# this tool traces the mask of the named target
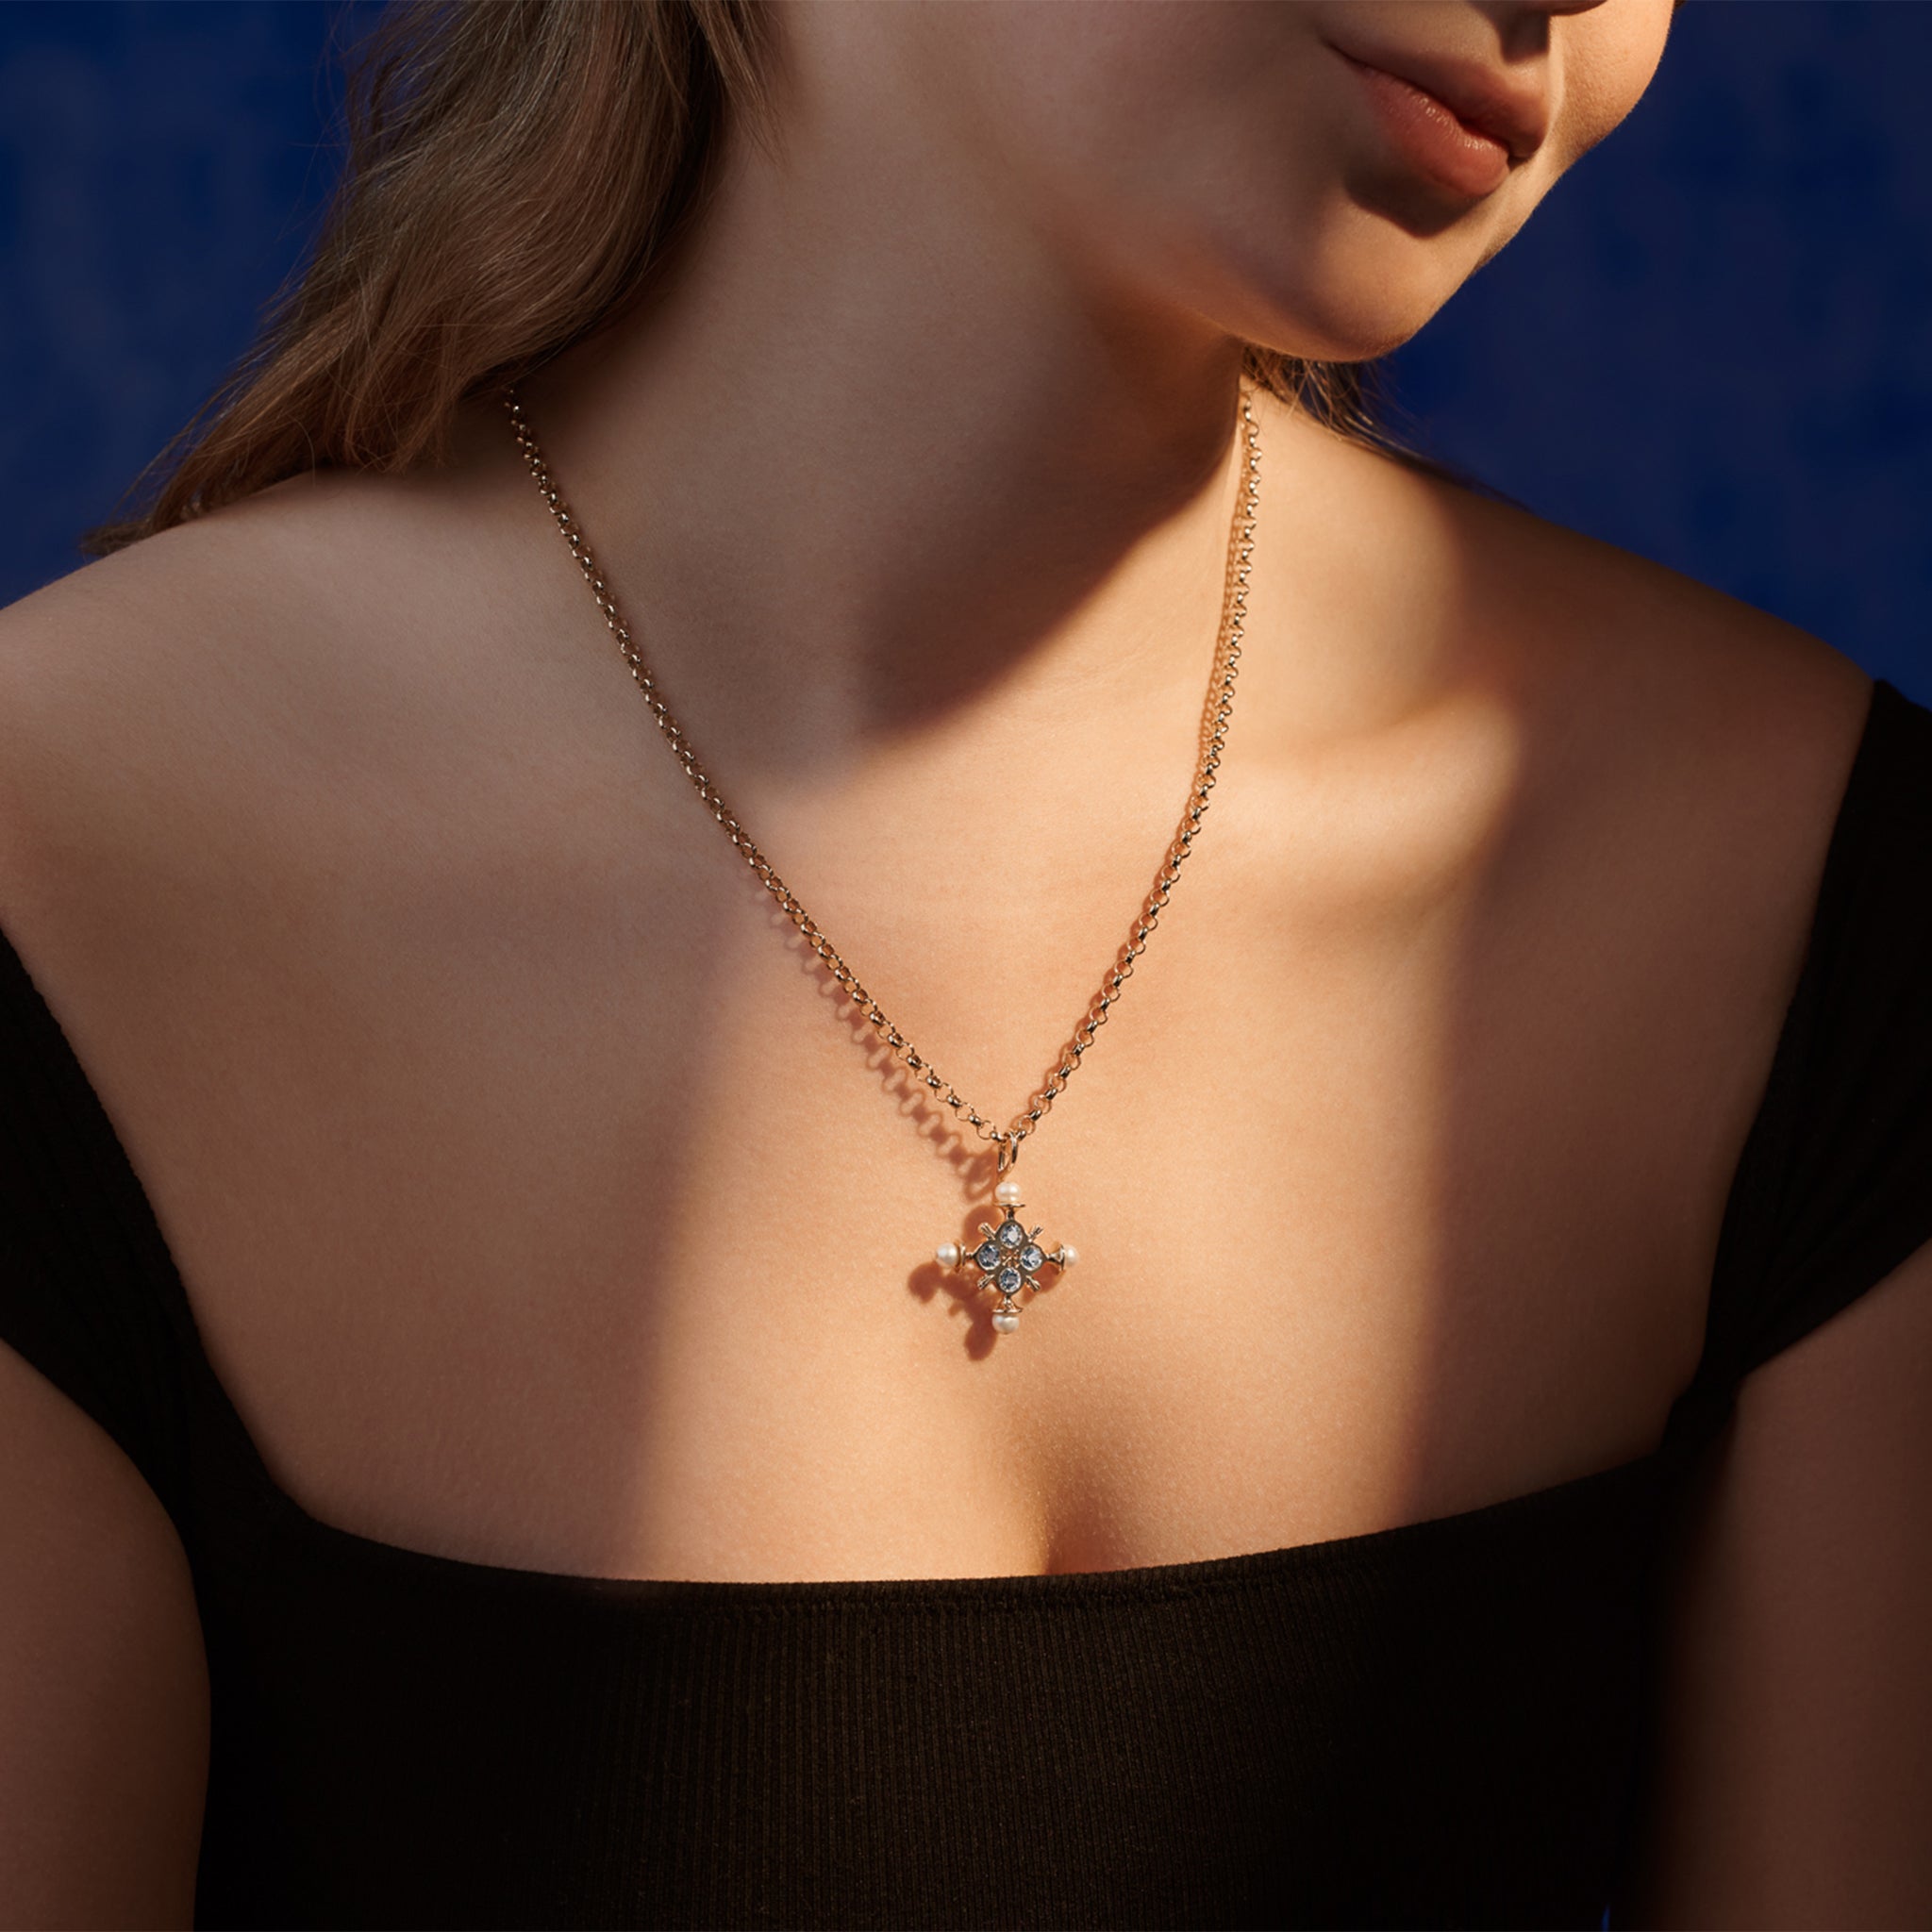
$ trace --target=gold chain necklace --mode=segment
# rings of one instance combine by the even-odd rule
[[[1129,937],[1051,1074],[1004,1130],[970,1105],[892,1024],[728,809],[658,690],[545,462],[514,389],[503,398],[518,448],[665,739],[712,816],[891,1055],[921,1079],[930,1093],[997,1150],[997,1172],[1009,1177],[1022,1142],[1036,1129],[1079,1064],[1149,941],[1202,823],[1225,742],[1241,651],[1258,487],[1259,431],[1245,385],[1239,397],[1247,447],[1230,535],[1221,621],[1202,725],[1202,745],[1192,786],[1180,824]],[[941,1268],[977,1270],[977,1286],[1000,1296],[991,1323],[1003,1335],[1018,1328],[1021,1291],[1041,1292],[1077,1259],[1071,1244],[1046,1248],[1017,1218],[1024,1202],[1018,1181],[1004,1177],[993,1191],[1001,1219],[979,1224],[981,1240],[975,1247],[942,1242],[934,1253]]]

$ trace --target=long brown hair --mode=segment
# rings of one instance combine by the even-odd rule
[[[347,63],[345,166],[306,263],[271,303],[258,339],[223,386],[134,481],[117,517],[84,533],[83,551],[98,557],[304,471],[328,466],[393,471],[441,459],[457,406],[467,396],[512,382],[591,330],[640,291],[701,199],[727,119],[759,140],[768,126],[763,0],[392,0]],[[1247,374],[1345,433],[1390,447],[1373,402],[1374,365],[1311,363],[1250,345]]]

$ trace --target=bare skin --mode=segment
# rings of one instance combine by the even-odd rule
[[[215,1366],[278,1482],[313,1515],[359,1534],[470,1561],[603,1575],[776,1579],[1026,1574],[1176,1562],[1331,1538],[1478,1507],[1646,1454],[1696,1358],[1720,1213],[1790,991],[1869,685],[1826,645],[1664,571],[1398,467],[1263,401],[1263,500],[1234,734],[1202,841],[1124,999],[1018,1169],[1034,1219],[1083,1258],[1007,1339],[924,1258],[985,1212],[989,1163],[892,1080],[667,755],[492,408],[474,406],[442,471],[302,480],[140,545],[0,613],[0,920],[68,1030],[155,1204]],[[1112,266],[1069,297],[970,206],[947,210],[954,248],[912,254],[903,208],[851,218],[851,171],[810,89],[898,51],[844,46],[836,8],[804,38],[788,193],[819,191],[815,226],[749,162],[661,300],[548,367],[525,391],[536,427],[680,715],[738,812],[900,1026],[984,1109],[1005,1118],[1036,1085],[1126,932],[1188,789],[1235,481],[1229,338]],[[1792,1556],[1777,1499],[1797,1479],[1924,1497],[1932,1479],[1897,1363],[1932,1359],[1928,1259],[1754,1378],[1688,1602],[1672,1833],[1658,1833],[1651,1908],[1659,1921],[1856,1917],[1863,1868],[1906,1904],[1929,1895],[1897,1819],[1842,1820],[1823,1893],[1804,1728],[1777,1733],[1749,1799],[1715,1747],[1797,1672],[1823,1727],[1840,1704],[1819,1661],[1854,1638],[1847,1608]],[[183,1630],[179,1547],[106,1442],[45,1388],[9,1422],[8,1468],[62,1467],[92,1525],[6,1613],[58,1632],[108,1541]],[[1472,213],[1353,283],[1269,295],[1365,354],[1506,237]],[[28,1744],[0,1746],[0,1815],[44,1817],[0,1894],[86,1908],[96,1882]],[[1773,1589],[1795,1607],[1741,1668],[1699,1669],[1699,1605]],[[1859,1627],[1889,1657],[1901,1716],[1873,1715],[1864,1764],[1907,1762],[1904,1726],[1932,1719],[1923,1657]],[[157,1790],[194,1779],[205,1714],[173,1696],[144,1721]],[[1888,1603],[1932,1598],[1924,1547],[1879,1535],[1852,1555]],[[1470,8],[1507,37],[1609,20],[1614,9]],[[179,1836],[151,1865],[147,1923],[179,1917]],[[160,1637],[149,1681],[190,1671],[191,1648]],[[1849,1386],[1874,1424],[1842,1427]]]

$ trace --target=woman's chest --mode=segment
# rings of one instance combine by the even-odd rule
[[[1738,1024],[1712,970],[1685,971],[1682,907],[1606,904],[1467,864],[1365,880],[1341,854],[1282,844],[1230,809],[1224,863],[1196,867],[1016,1169],[1025,1226],[1079,1259],[1000,1334],[975,1274],[933,1259],[998,1219],[989,1150],[882,1042],[757,888],[613,894],[561,870],[325,896],[183,981],[149,1041],[133,1138],[213,1361],[277,1478],[316,1516],[376,1539],[479,1561],[602,1574],[752,1580],[980,1574],[1158,1564],[1322,1540],[1475,1507],[1643,1454],[1696,1358],[1708,1252],[1769,1034]],[[979,925],[927,906],[845,908],[880,964],[861,970],[894,1022],[978,1109],[1004,1124],[1053,1070],[1108,959],[1099,891]]]

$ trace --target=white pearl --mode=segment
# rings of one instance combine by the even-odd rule
[[[1009,1179],[999,1183],[994,1191],[996,1202],[1001,1206],[1017,1208],[1023,1205],[1023,1193],[1017,1181]]]
[[[992,1326],[1000,1333],[1010,1333],[1017,1329],[1020,1318],[1017,1311],[1002,1308],[991,1316]]]
[[[951,1269],[958,1266],[960,1257],[960,1248],[952,1242],[939,1245],[935,1252],[936,1260],[943,1268]]]
[[[1077,1250],[1070,1244],[1063,1244],[1058,1251],[1057,1258],[1062,1268],[1072,1267],[1077,1259]]]

